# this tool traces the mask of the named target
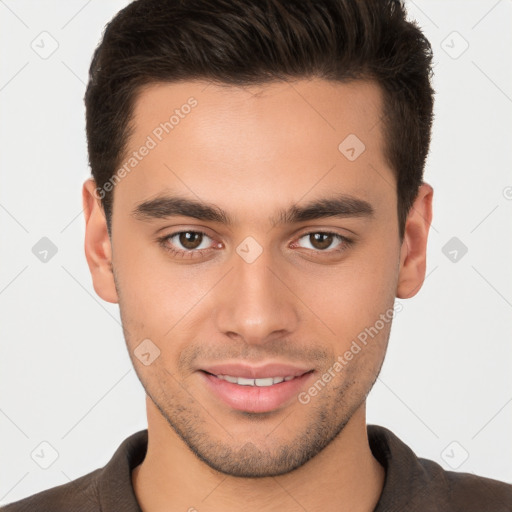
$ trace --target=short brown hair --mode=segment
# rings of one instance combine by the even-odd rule
[[[142,86],[155,82],[174,82],[183,80],[202,79],[225,84],[252,85],[290,79],[315,77],[342,82],[357,79],[370,79],[378,83],[384,92],[383,125],[386,143],[385,156],[396,176],[399,233],[402,240],[407,215],[423,180],[423,170],[430,143],[434,92],[430,84],[432,53],[431,46],[415,23],[407,21],[403,1],[392,0],[136,0],[120,11],[106,27],[102,39],[93,56],[85,98],[89,161],[94,179],[100,190],[111,179],[122,160],[132,128],[130,124],[136,97]],[[101,195],[110,234],[113,191]]]

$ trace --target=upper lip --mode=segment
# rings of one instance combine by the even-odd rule
[[[216,375],[227,375],[235,377],[239,377],[252,379],[256,379],[283,376],[281,377],[291,376],[298,377],[312,370],[309,368],[303,368],[288,364],[271,363],[259,366],[253,366],[236,363],[226,363],[208,366],[200,369],[206,372]]]

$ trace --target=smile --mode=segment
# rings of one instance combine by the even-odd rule
[[[278,384],[284,381],[289,381],[295,378],[294,376],[279,377],[257,378],[255,379],[239,377],[227,375],[214,375],[218,378],[234,384],[245,386],[251,386],[266,387]]]
[[[232,409],[249,412],[260,413],[269,412],[292,405],[297,399],[298,394],[303,390],[314,377],[314,370],[296,375],[287,375],[267,376],[258,378],[240,377],[224,374],[215,374],[203,370],[198,373],[208,392],[215,396],[222,403]]]

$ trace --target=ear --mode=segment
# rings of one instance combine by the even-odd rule
[[[82,191],[83,209],[86,223],[85,240],[84,248],[87,261],[92,277],[94,289],[99,296],[105,301],[113,303],[118,303],[118,298],[112,268],[112,253],[111,242],[108,233],[106,219],[100,198],[99,198],[95,181],[93,179],[89,179],[84,182]]]
[[[409,212],[406,222],[403,242],[401,247],[400,266],[396,296],[399,298],[409,298],[414,296],[419,290],[424,282],[426,270],[426,251],[428,234],[432,218],[432,209],[433,189],[428,183],[423,183],[420,187],[416,198]]]

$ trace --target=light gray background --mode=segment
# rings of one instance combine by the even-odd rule
[[[0,505],[78,477],[105,464],[125,436],[146,427],[144,394],[127,355],[116,305],[105,303],[95,295],[83,251],[84,227],[81,202],[81,185],[88,176],[83,99],[90,59],[104,26],[127,1],[46,1],[0,0],[0,41],[2,52],[0,75],[1,140],[0,237],[2,260],[0,270],[1,353],[0,440]],[[425,178],[434,188],[434,216],[428,250],[427,280],[416,298],[401,301],[404,307],[394,321],[388,353],[382,372],[368,400],[368,422],[387,426],[421,455],[446,467],[512,482],[512,342],[512,271],[512,180],[510,143],[512,139],[512,31],[512,1],[420,1],[408,2],[410,17],[416,19],[433,45],[435,56],[436,119]],[[44,264],[32,253],[32,247],[44,236],[56,245],[58,252]],[[459,247],[447,245],[454,236]],[[469,250],[462,256],[459,243]]]

